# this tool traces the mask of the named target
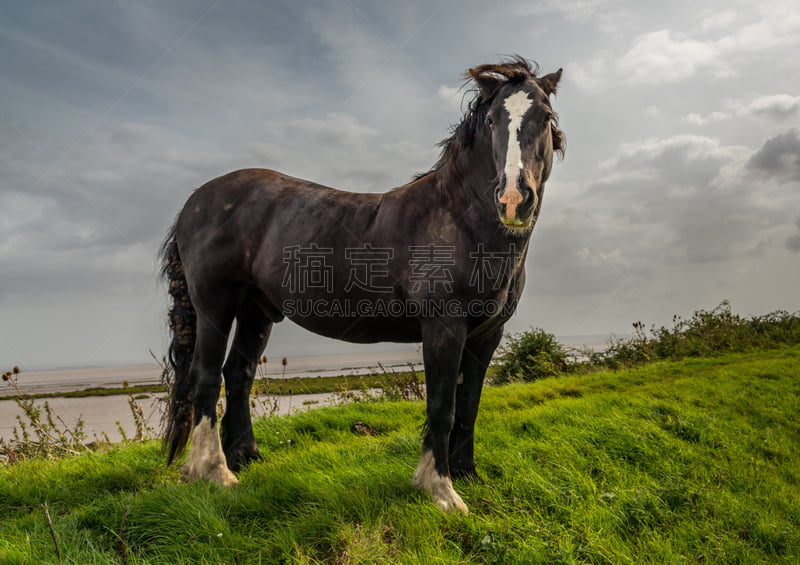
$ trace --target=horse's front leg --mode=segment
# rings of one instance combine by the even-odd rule
[[[495,350],[502,337],[502,327],[488,335],[468,340],[463,351],[457,391],[455,420],[450,437],[449,456],[450,470],[452,478],[477,476],[474,460],[474,431],[485,374]]]
[[[422,332],[427,398],[427,408],[426,431],[423,443],[423,453],[414,477],[414,485],[429,494],[434,502],[446,512],[459,512],[468,513],[467,507],[453,488],[449,470],[449,439],[455,416],[455,395],[460,364],[466,336],[466,327],[459,322],[449,323],[444,320],[428,320],[423,325]]]

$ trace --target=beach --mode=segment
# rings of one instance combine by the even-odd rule
[[[268,359],[267,363],[260,366],[258,378],[277,379],[295,377],[326,377],[352,374],[354,375],[407,370],[410,365],[417,369],[422,368],[422,354],[417,348],[402,349],[404,350],[306,356],[287,356],[285,367],[281,358]],[[155,361],[151,363],[116,367],[69,368],[40,371],[22,372],[17,376],[18,390],[25,395],[68,392],[99,388],[121,388],[125,382],[129,386],[161,384],[162,369]],[[127,394],[73,398],[58,397],[46,399],[53,413],[63,420],[64,427],[73,429],[78,421],[82,419],[88,442],[108,438],[113,442],[124,439],[120,427],[129,438],[135,434],[135,426]],[[287,414],[293,411],[330,403],[331,394],[313,394],[309,395],[277,396],[277,415]],[[13,429],[18,426],[17,417],[22,415],[22,411],[14,400],[0,400],[0,439],[13,439]],[[144,414],[146,424],[158,434],[164,406],[161,394],[151,394],[137,400]],[[263,415],[264,409],[263,398],[257,401],[253,416]],[[10,386],[0,392],[0,396],[10,396],[15,392]],[[37,406],[44,407],[45,399],[36,401]]]

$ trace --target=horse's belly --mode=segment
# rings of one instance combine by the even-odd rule
[[[420,325],[409,319],[387,318],[372,317],[368,318],[338,314],[328,315],[307,315],[301,312],[287,313],[288,318],[308,331],[330,338],[357,343],[374,343],[383,342],[416,343],[421,341]],[[316,310],[321,311],[319,305]]]

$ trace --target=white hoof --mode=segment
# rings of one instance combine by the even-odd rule
[[[414,476],[413,483],[415,487],[429,494],[433,502],[437,504],[445,513],[459,512],[468,515],[469,511],[465,503],[454,489],[450,478],[439,474],[435,468],[435,462],[432,453],[429,449],[423,454]]]
[[[187,461],[182,470],[182,474],[187,480],[194,481],[200,480],[213,482],[225,486],[232,486],[238,484],[238,480],[232,472],[228,469],[222,449],[218,431],[215,426],[211,426],[210,418],[204,417],[192,432],[191,445]]]

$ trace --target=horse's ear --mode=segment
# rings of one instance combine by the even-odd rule
[[[506,81],[505,77],[497,72],[493,72],[487,69],[488,65],[469,69],[468,73],[478,86],[481,98],[484,100],[491,98]]]
[[[557,88],[562,74],[563,69],[559,68],[556,72],[547,75],[536,79],[539,85],[548,96],[557,92]]]

